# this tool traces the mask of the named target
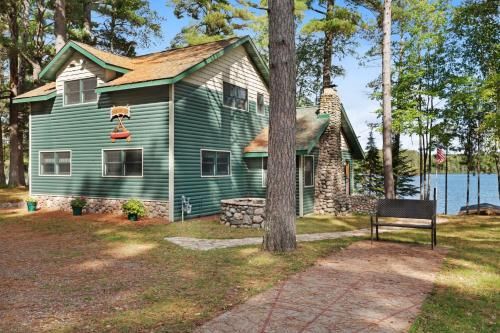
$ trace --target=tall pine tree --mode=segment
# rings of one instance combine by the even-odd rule
[[[412,162],[406,150],[402,148],[400,140],[400,134],[395,134],[393,140],[392,152],[393,158],[393,167],[394,175],[395,193],[397,198],[411,197],[419,193],[419,188],[415,184],[413,179],[416,174],[416,170],[412,166]]]
[[[367,195],[378,197],[382,197],[384,193],[383,167],[380,158],[379,151],[376,146],[373,133],[374,125],[370,125],[370,131],[366,147],[366,157],[357,166],[357,170],[355,174],[357,192]]]

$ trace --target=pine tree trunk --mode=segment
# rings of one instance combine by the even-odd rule
[[[65,44],[67,40],[66,19],[65,0],[56,0],[55,3],[54,24],[55,44],[56,53],[60,51]]]
[[[18,95],[19,83],[19,54],[17,49],[17,45],[19,38],[19,28],[17,20],[19,13],[19,8],[13,3],[11,10],[9,13],[9,25],[10,35],[13,45],[8,49],[9,69],[10,98],[9,101],[9,138],[10,154],[9,177],[8,185],[14,187],[20,186],[21,184],[20,169],[19,164],[21,152],[19,148],[19,134],[18,130],[19,126],[19,106],[14,104],[12,99]]]
[[[4,145],[3,142],[3,124],[1,120],[2,118],[0,113],[0,187],[6,185],[5,168]]]
[[[295,48],[294,35],[295,31],[294,14],[294,0],[271,0],[269,4],[269,49],[270,71],[270,94],[269,145],[265,233],[263,241],[263,249],[270,251],[290,251],[296,249],[295,220],[295,182],[296,166],[295,133],[296,112],[295,97],[295,76]]]
[[[334,37],[333,32],[328,29],[325,32],[325,39],[323,49],[323,88],[330,87],[332,83],[331,78],[331,66],[333,50],[333,39]],[[327,0],[327,4],[326,19],[329,20],[333,18],[334,12],[334,8],[335,0]]]
[[[390,199],[394,198],[394,182],[393,175],[391,142],[392,138],[392,118],[391,95],[391,19],[391,0],[384,0],[383,33],[382,58],[383,96],[383,151],[384,173],[384,187],[385,197]]]
[[[92,22],[91,18],[92,6],[92,1],[90,0],[86,0],[83,4],[83,9],[84,14],[83,21],[83,29],[86,35],[86,38],[90,41],[92,38],[92,27],[91,22]]]

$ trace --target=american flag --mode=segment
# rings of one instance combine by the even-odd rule
[[[438,148],[436,152],[435,159],[436,164],[440,164],[444,163],[446,159],[446,155],[443,149],[442,148]]]

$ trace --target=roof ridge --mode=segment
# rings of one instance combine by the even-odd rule
[[[137,56],[131,59],[135,59],[156,54],[172,52],[173,51],[185,49],[187,48],[200,46],[209,44],[222,42],[224,41],[228,41],[232,39],[236,39],[238,40],[247,37],[247,35],[246,35],[242,37],[237,36],[226,38],[214,41],[206,42],[194,45],[190,45],[168,49],[161,51],[153,52],[140,55]]]
[[[73,40],[69,40],[69,42],[72,42],[81,45],[85,45],[83,46],[89,47],[98,51],[107,53],[111,55],[123,58],[129,60],[133,60],[134,58],[118,54],[105,50],[103,50],[89,44]]]

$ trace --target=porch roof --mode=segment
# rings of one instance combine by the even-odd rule
[[[321,136],[329,124],[329,116],[326,114],[316,114],[316,108],[297,109],[296,136],[296,150],[298,155],[309,154],[318,143]],[[265,127],[250,143],[247,147],[244,148],[244,157],[264,157],[268,155],[268,144],[269,128]]]

